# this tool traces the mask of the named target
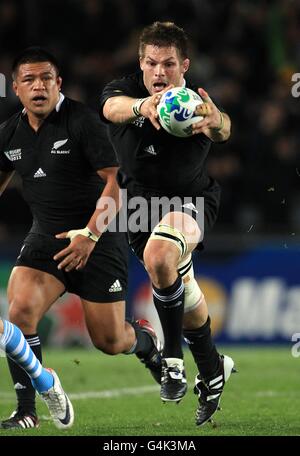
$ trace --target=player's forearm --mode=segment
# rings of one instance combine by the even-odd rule
[[[212,128],[208,130],[208,132],[207,136],[214,142],[220,142],[225,141],[230,137],[231,131],[231,121],[228,115],[227,114],[222,112],[221,114],[223,118],[222,117],[220,127],[221,128],[217,129]]]
[[[12,177],[14,173],[14,171],[8,172],[0,171],[0,197],[6,188]]]
[[[133,105],[138,100],[125,96],[119,96],[117,97],[112,97],[107,100],[104,105],[103,110],[104,117],[108,120],[114,123],[125,123],[129,122],[137,117],[133,110]]]
[[[87,225],[87,226],[95,235],[100,236],[106,230],[108,226],[116,216],[121,207],[122,202],[121,193],[120,189],[115,179],[109,179],[106,184],[104,189],[97,203],[97,207]]]

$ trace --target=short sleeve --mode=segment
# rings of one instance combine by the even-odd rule
[[[80,139],[83,150],[92,167],[96,171],[108,167],[113,167],[118,166],[116,155],[112,146],[108,139],[107,126],[103,124],[99,118],[98,114],[95,112],[87,110],[85,114],[80,119]]]
[[[122,79],[114,80],[105,86],[102,93],[100,97],[100,119],[106,123],[111,123],[103,116],[103,107],[107,99],[118,96],[126,96],[134,98],[138,96],[137,91],[137,86],[136,82],[132,79],[128,77]]]
[[[13,162],[9,160],[5,154],[5,148],[3,134],[4,129],[2,125],[0,127],[0,170],[4,172],[9,172],[14,170]]]

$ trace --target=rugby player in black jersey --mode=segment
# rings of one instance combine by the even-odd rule
[[[108,354],[135,353],[151,372],[154,378],[159,382],[161,377],[161,362],[159,343],[151,326],[144,320],[125,322],[125,297],[127,282],[127,241],[124,233],[107,230],[106,197],[113,201],[107,218],[112,220],[119,205],[119,188],[115,177],[118,164],[113,150],[107,138],[106,128],[100,121],[99,116],[80,103],[65,97],[60,91],[62,82],[56,58],[41,48],[29,48],[17,57],[13,65],[13,89],[25,108],[0,125],[0,195],[15,172],[21,176],[23,184],[23,194],[33,214],[33,224],[22,248],[10,277],[8,288],[9,320],[20,327],[37,358],[41,361],[41,347],[37,331],[37,325],[44,314],[60,295],[67,291],[77,294],[81,299],[87,327],[93,343],[97,348]],[[18,399],[18,407],[10,418],[2,422],[2,428],[20,428],[25,417],[31,417],[29,427],[36,427],[38,423],[35,405],[35,392],[26,373],[12,361],[8,360]]]
[[[180,401],[187,389],[182,350],[182,332],[198,367],[195,390],[199,397],[199,404],[196,414],[196,424],[200,425],[208,421],[218,408],[221,394],[234,366],[233,360],[229,356],[219,355],[211,337],[210,320],[205,299],[194,277],[191,253],[195,250],[203,248],[203,218],[205,223],[205,229],[211,228],[216,220],[220,196],[219,185],[206,174],[205,163],[212,141],[223,142],[229,138],[231,121],[227,114],[219,110],[204,90],[184,79],[190,63],[188,56],[188,40],[184,30],[170,22],[156,22],[142,30],[139,45],[140,71],[105,85],[101,100],[101,117],[109,123],[109,135],[120,164],[118,178],[120,186],[127,189],[129,202],[132,197],[142,197],[147,200],[148,208],[141,218],[152,221],[154,216],[152,202],[154,197],[181,197],[181,205],[174,208],[167,204],[161,205],[162,216],[156,226],[151,226],[148,232],[138,231],[131,225],[130,218],[134,213],[134,209],[128,210],[129,240],[133,249],[145,266],[153,285],[153,299],[161,321],[165,340],[160,394],[163,401]],[[189,138],[178,138],[169,134],[160,127],[156,108],[162,94],[171,87],[184,85],[200,93],[204,103],[196,107],[196,114],[203,116],[203,120],[193,125],[193,135]],[[204,197],[204,214],[198,211],[197,197]],[[184,205],[187,196],[191,201]]]

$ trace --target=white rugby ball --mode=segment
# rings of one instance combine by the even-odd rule
[[[194,113],[196,106],[203,103],[203,101],[199,94],[188,88],[184,87],[174,87],[163,94],[157,108],[160,123],[167,132],[178,137],[187,137],[192,136],[192,127],[193,123],[201,121],[204,117],[200,116],[196,116]]]

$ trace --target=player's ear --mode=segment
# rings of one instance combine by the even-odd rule
[[[61,89],[62,81],[62,79],[59,75],[57,78],[57,83],[59,90]]]
[[[141,56],[139,57],[140,69],[143,70],[143,57]]]
[[[190,64],[190,59],[186,58],[187,59],[184,59],[182,63],[183,70],[184,74],[189,68]]]
[[[13,89],[16,95],[17,97],[18,95],[18,87],[16,82],[14,80],[13,82]]]

